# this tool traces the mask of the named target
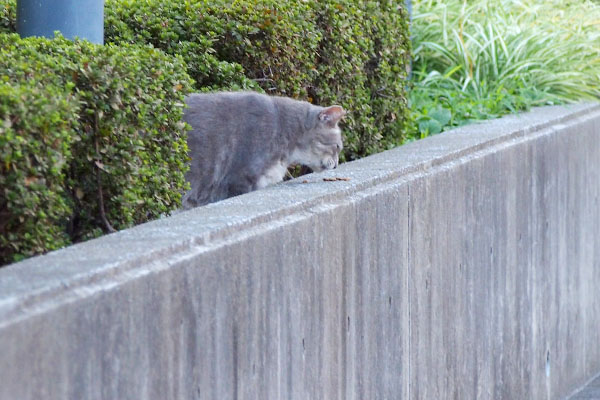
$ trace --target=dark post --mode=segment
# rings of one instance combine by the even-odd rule
[[[70,39],[77,37],[88,40],[94,43],[103,44],[104,40],[103,21],[104,0],[17,0],[17,31],[22,37],[33,36],[42,36],[53,38],[55,31],[60,31],[63,36]]]

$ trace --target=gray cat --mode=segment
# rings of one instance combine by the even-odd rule
[[[183,119],[193,128],[188,134],[188,143],[191,159],[190,169],[185,178],[191,183],[191,190],[183,197],[183,208],[188,209],[252,191],[282,181],[288,167],[295,164],[305,165],[315,171],[336,168],[342,145],[341,132],[337,124],[346,112],[339,106],[321,107],[305,102],[282,97],[269,96],[252,92],[225,92],[208,94],[192,94],[186,98],[187,107]]]

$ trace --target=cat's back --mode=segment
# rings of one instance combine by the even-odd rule
[[[275,113],[275,108],[272,100],[269,96],[253,92],[219,92],[217,93],[195,93],[187,96],[185,100],[187,107],[184,113],[184,120],[189,123],[192,127],[202,125],[209,123],[227,124],[232,122],[251,123],[248,118],[252,119],[252,116],[268,117]]]

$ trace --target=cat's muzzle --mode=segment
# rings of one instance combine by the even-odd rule
[[[332,159],[327,159],[327,160],[321,163],[322,168],[323,170],[328,169],[334,169],[338,166],[338,162],[336,159],[330,158]]]

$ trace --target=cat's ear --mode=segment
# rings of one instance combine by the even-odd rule
[[[335,105],[326,108],[320,112],[318,117],[320,121],[324,122],[333,127],[339,122],[342,117],[346,115],[346,112],[341,106]]]

